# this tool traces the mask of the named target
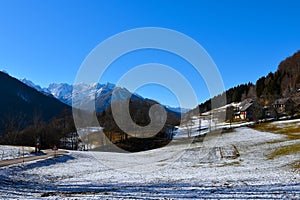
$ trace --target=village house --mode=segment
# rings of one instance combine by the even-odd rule
[[[291,99],[293,98],[283,98],[279,99],[275,100],[275,101],[273,105],[273,106],[275,109],[277,113],[282,114],[288,112],[294,112],[292,111],[296,108],[296,104],[294,100]]]
[[[253,118],[253,100],[251,99],[247,99],[243,101],[242,100],[240,107],[240,119],[245,120],[252,120]]]

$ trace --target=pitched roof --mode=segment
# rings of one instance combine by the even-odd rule
[[[283,98],[275,100],[274,104],[284,104],[291,98]]]
[[[241,112],[245,111],[253,105],[253,102],[250,103],[249,101],[248,103],[245,103],[242,107],[241,105],[240,111],[243,111]]]
[[[253,103],[253,99],[252,98],[249,98],[245,99],[245,100],[241,102],[240,107],[240,111],[246,111]]]

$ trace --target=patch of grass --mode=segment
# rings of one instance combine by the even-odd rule
[[[286,145],[288,146],[283,146],[276,150],[272,153],[271,154],[269,157],[269,159],[274,159],[275,157],[294,154],[300,153],[300,143],[294,143],[296,144]]]
[[[220,167],[233,166],[240,165],[240,161],[235,161],[231,162],[218,164],[217,163],[216,167]],[[193,165],[190,167],[197,168],[205,166],[202,164],[195,164],[197,165]]]
[[[202,167],[204,165],[192,165],[191,167],[195,168]]]
[[[295,140],[300,139],[300,124],[297,122],[293,122],[291,123],[284,123],[280,124],[268,123],[263,123],[254,125],[252,128],[259,131],[275,133],[276,134],[282,134],[287,136],[289,140]]]
[[[299,160],[297,161],[296,161],[292,163],[291,164],[292,167],[298,170],[299,168],[300,170],[300,160]]]
[[[224,163],[220,165],[216,166],[218,167],[220,167],[233,166],[240,165],[240,162],[238,161],[233,161],[235,162]]]
[[[160,163],[162,164],[158,164],[158,166],[163,167],[167,165],[166,163]]]
[[[254,125],[252,128],[259,131],[267,132],[284,135],[286,136],[282,141],[282,139],[271,141],[266,142],[270,144],[278,143],[286,141],[299,140],[300,138],[300,126],[299,122],[283,123],[275,123],[270,122],[266,123],[263,123]],[[279,147],[268,156],[269,159],[273,159],[280,156],[289,155],[300,153],[300,143],[298,142],[296,143]]]
[[[298,169],[300,173],[300,160],[298,160],[293,162],[290,164],[290,166],[298,171]]]
[[[258,145],[269,144],[274,144],[284,142],[288,140],[286,139],[278,139],[274,140],[261,143],[256,144]]]

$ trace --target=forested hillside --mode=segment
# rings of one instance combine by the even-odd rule
[[[291,98],[298,99],[298,96],[300,88],[300,50],[293,55],[287,58],[279,64],[278,69],[274,72],[270,72],[269,74],[258,79],[255,84],[251,83],[243,84],[237,86],[229,89],[224,93],[214,97],[199,105],[199,113],[205,112],[211,110],[211,102],[223,102],[219,99],[223,99],[226,94],[226,103],[228,104],[234,102],[240,102],[247,98],[251,98],[256,100],[261,106],[272,106],[277,99],[284,98]],[[189,114],[198,112],[196,108],[188,113]]]

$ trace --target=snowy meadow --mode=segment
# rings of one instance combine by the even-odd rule
[[[207,142],[195,142],[188,146],[179,143],[175,143],[164,148],[137,153],[133,153],[125,156],[120,153],[94,152],[84,152],[72,151],[67,155],[56,158],[41,160],[0,168],[0,176],[1,180],[0,197],[4,199],[14,199],[18,198],[25,199],[76,199],[80,198],[91,199],[165,199],[181,199],[190,198],[194,199],[213,198],[300,198],[300,155],[296,152],[292,152],[275,156],[271,156],[275,151],[283,147],[299,143],[300,139],[291,139],[284,134],[259,131],[246,127],[242,127],[210,138]],[[183,153],[174,157],[165,157],[169,152],[176,152],[179,148],[184,149]],[[131,158],[131,163],[121,160]],[[205,145],[210,141],[213,146]],[[145,162],[145,158],[149,159],[149,162]],[[232,156],[237,152],[238,156]]]
[[[35,150],[34,149],[33,147],[12,146],[6,145],[0,145],[0,161],[3,160],[13,159],[18,158],[31,156],[33,155],[29,153]]]

